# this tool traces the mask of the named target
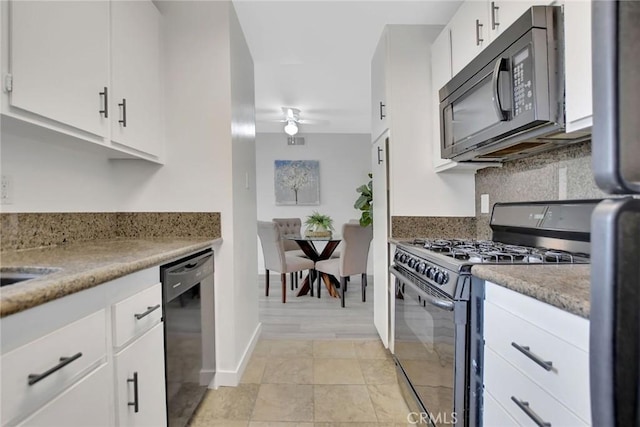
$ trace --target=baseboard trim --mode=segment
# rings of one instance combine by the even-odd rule
[[[262,323],[259,322],[240,359],[238,365],[235,370],[231,371],[220,370],[216,372],[208,387],[210,389],[216,389],[221,386],[229,386],[234,387],[238,385],[250,358],[256,345],[259,340],[262,330]]]

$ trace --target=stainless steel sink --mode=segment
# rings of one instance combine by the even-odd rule
[[[0,287],[11,285],[40,277],[60,270],[59,269],[51,268],[27,268],[23,269],[0,269]]]

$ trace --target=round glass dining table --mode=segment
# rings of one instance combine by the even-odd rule
[[[285,239],[296,241],[299,246],[308,258],[315,262],[323,260],[329,259],[341,241],[341,236],[333,235],[330,237],[294,236],[286,236]],[[331,296],[339,298],[339,294],[336,289],[336,285],[340,286],[338,280],[332,276],[323,273],[322,278]],[[307,275],[304,279],[296,296],[306,295],[310,292],[313,297],[313,281],[314,277]],[[326,243],[320,252],[314,243]],[[318,288],[318,298],[320,297]]]

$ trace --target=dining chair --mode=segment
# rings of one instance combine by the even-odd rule
[[[301,227],[302,223],[300,218],[273,218],[272,220],[278,225],[283,241],[285,253],[292,255],[303,257],[307,257],[294,240],[286,239],[286,237],[301,237]],[[294,273],[290,273],[291,286],[291,290],[293,290],[294,282]],[[295,274],[295,287],[298,288],[298,276]],[[302,277],[302,272],[300,272],[300,277]]]
[[[269,271],[275,271],[281,273],[282,295],[282,302],[286,303],[286,274],[306,270],[312,270],[314,267],[314,262],[307,258],[286,254],[284,248],[284,242],[281,237],[280,231],[278,225],[274,222],[258,221],[258,233],[263,251],[266,274],[265,285],[265,295],[269,297]]]
[[[367,270],[367,262],[370,245],[373,235],[372,226],[362,227],[359,223],[349,222],[342,225],[342,241],[343,247],[339,258],[333,258],[326,260],[316,262],[315,269],[317,272],[332,275],[340,280],[341,304],[345,308],[345,295],[347,284],[347,278],[353,275],[361,274],[362,301],[366,302]],[[318,274],[318,296],[320,292],[321,278],[321,274]]]

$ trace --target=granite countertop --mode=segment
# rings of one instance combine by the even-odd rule
[[[590,266],[585,264],[563,265],[545,265],[474,265],[471,270],[473,275],[482,279],[487,280],[579,316],[589,319],[590,310]]]
[[[38,278],[13,285],[2,287],[0,293],[0,318],[106,282],[146,268],[162,264],[220,243],[223,239],[191,238],[165,238],[161,239],[129,239],[97,240],[40,248],[0,252],[0,265],[3,271],[18,271],[35,268],[55,269],[55,271]]]

